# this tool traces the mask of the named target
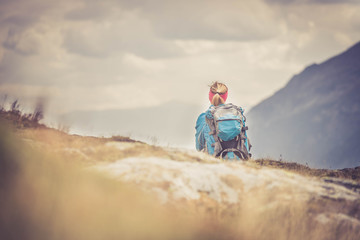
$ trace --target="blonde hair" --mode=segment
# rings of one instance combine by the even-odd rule
[[[211,102],[212,105],[217,106],[225,103],[224,99],[220,97],[220,94],[225,94],[228,90],[227,86],[225,84],[221,83],[220,83],[216,81],[210,87],[210,91],[215,94]]]

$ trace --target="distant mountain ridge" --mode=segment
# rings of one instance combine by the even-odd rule
[[[195,124],[197,116],[204,110],[198,106],[175,101],[172,101],[158,106],[133,109],[119,109],[95,111],[77,111],[61,116],[70,127],[73,132],[85,135],[92,135],[105,136],[118,135],[131,135],[133,138],[149,142],[163,145],[184,146],[194,146]]]
[[[251,109],[248,115],[250,129],[249,134],[253,143],[255,155],[267,156],[277,158],[281,155],[284,159],[323,168],[339,168],[359,166],[360,160],[360,42],[344,52],[320,64],[313,64],[292,78],[286,86]]]

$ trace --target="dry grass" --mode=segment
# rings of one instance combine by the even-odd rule
[[[201,158],[178,151],[168,151],[163,148],[149,145],[126,138],[117,137],[111,138],[100,138],[69,135],[62,132],[44,127],[32,128],[15,128],[12,135],[4,127],[0,127],[0,239],[65,239],[69,240],[94,239],[171,239],[188,240],[234,239],[354,239],[360,235],[360,229],[334,229],[334,225],[323,226],[314,220],[315,213],[330,209],[335,213],[346,207],[343,202],[315,201],[306,204],[294,198],[288,201],[275,201],[276,205],[270,206],[266,203],[276,200],[280,196],[264,194],[261,190],[242,196],[239,204],[221,204],[208,197],[206,193],[201,193],[201,198],[196,201],[181,200],[162,205],[150,196],[137,190],[136,186],[115,181],[93,172],[83,170],[85,166],[101,161],[112,162],[126,157],[139,156],[162,157],[179,161],[191,161],[204,162]],[[298,164],[286,163],[263,159],[247,163],[256,167],[266,166],[280,168],[311,176],[323,176],[322,173]],[[230,187],[241,187],[243,183],[233,176],[222,180]],[[348,215],[358,218],[359,209],[348,209],[356,213]],[[334,232],[340,234],[334,238]],[[164,184],[163,189],[170,188]]]
[[[328,177],[333,177],[337,178],[353,180],[359,182],[360,182],[360,166],[355,168],[348,168],[336,170],[324,169],[313,169],[307,166],[292,162],[280,161],[269,159],[258,159],[254,161],[256,165],[269,167],[274,168],[282,169],[297,173],[307,176],[311,176],[323,178]]]
[[[17,137],[25,141],[35,149],[40,150],[49,154],[55,154],[64,159],[66,159],[84,164],[92,164],[96,162],[112,162],[129,157],[149,157],[149,156],[166,158],[178,161],[199,161],[204,162],[205,160],[199,157],[191,155],[181,151],[175,150],[170,151],[158,146],[154,146],[133,140],[127,137],[115,136],[108,138],[90,137],[86,136],[72,135],[53,129],[44,127],[40,128],[23,128],[14,130]]]
[[[69,240],[90,239],[216,239],[207,236],[218,234],[212,229],[205,228],[196,215],[187,216],[179,211],[161,206],[151,197],[137,190],[130,185],[126,185],[91,172],[83,171],[81,165],[75,164],[69,160],[65,161],[64,156],[50,153],[39,153],[36,149],[27,147],[2,128],[0,128],[1,137],[0,142],[0,214],[0,239],[65,239]],[[38,134],[48,140],[48,145],[58,141],[47,139],[55,132],[45,133],[40,131],[37,133],[31,132],[31,134]],[[83,142],[68,136],[67,141],[72,141],[82,147]],[[90,144],[102,143],[104,139],[96,139],[88,138]],[[213,226],[221,226],[216,221],[212,221]],[[22,133],[29,137],[29,133]],[[58,137],[63,135],[55,133]]]

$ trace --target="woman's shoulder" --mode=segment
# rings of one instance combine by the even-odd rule
[[[205,117],[206,113],[207,112],[202,112],[198,117],[198,119]]]
[[[208,109],[200,114],[197,119],[197,123],[200,122],[204,122],[207,120],[204,118],[209,117],[210,114],[211,116],[211,107],[214,105],[210,105]]]

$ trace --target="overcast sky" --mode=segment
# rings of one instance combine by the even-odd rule
[[[322,61],[346,49],[360,40],[360,0],[176,0],[101,0],[0,0],[0,94],[22,99],[24,105],[31,104],[39,95],[49,100],[48,108],[59,113],[82,109],[98,109],[131,108],[157,105],[174,100],[207,106],[208,85],[216,80],[225,82],[229,88],[229,100],[248,109],[286,84],[293,74],[300,72],[305,66]]]

